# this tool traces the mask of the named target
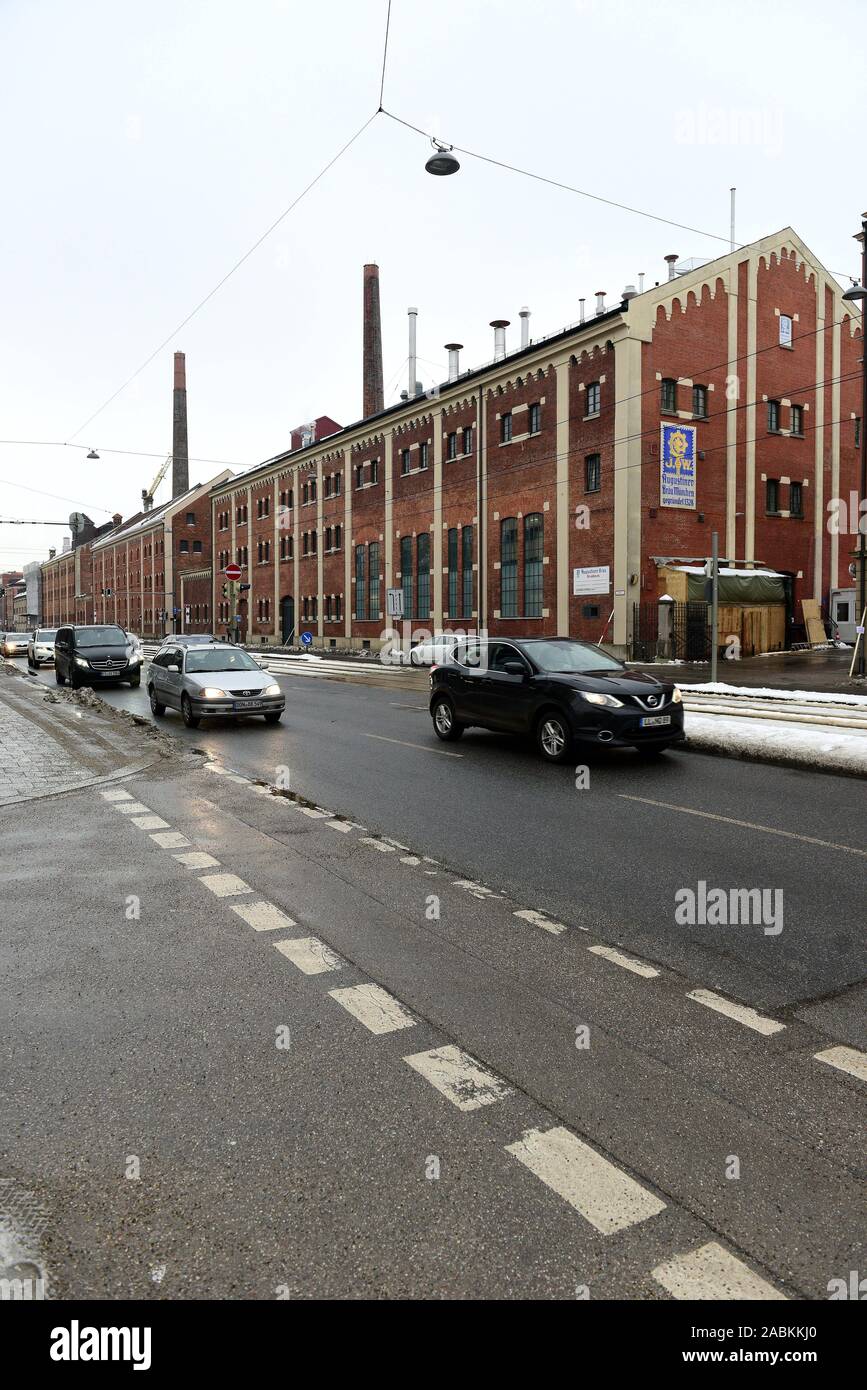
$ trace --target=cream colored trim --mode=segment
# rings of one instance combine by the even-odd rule
[[[727,375],[731,384],[732,378],[738,378],[738,391],[733,400],[731,390],[727,391],[726,410],[726,527],[725,538],[726,556],[737,558],[736,506],[737,496],[737,431],[740,384],[738,368],[738,268],[736,264],[729,268],[728,277]]]
[[[280,573],[280,566],[279,485],[279,479],[276,472],[273,479],[272,497],[271,501],[273,520],[272,554],[274,567],[273,616],[272,635],[279,640],[281,636]]]
[[[324,563],[323,546],[324,542],[322,525],[323,519],[323,465],[321,456],[316,462],[317,476],[316,482],[317,488],[316,515],[317,547],[317,636],[321,644],[324,635]]]
[[[840,497],[840,433],[841,389],[840,382],[841,360],[841,324],[837,320],[832,330],[832,411],[831,434],[831,493],[833,497]],[[830,540],[830,575],[829,582],[831,588],[839,587],[839,537],[835,527]]]
[[[443,546],[442,523],[443,501],[442,497],[443,481],[442,419],[435,417],[434,432],[433,486],[434,490],[433,505],[433,534],[432,555],[433,577],[432,610],[432,626],[434,631],[440,630],[444,624],[443,607],[443,581],[442,576]]]
[[[614,432],[614,618],[613,641],[617,647],[625,647],[629,639],[631,623],[631,603],[636,600],[639,590],[629,584],[630,573],[640,574],[641,565],[641,361],[642,345],[640,339],[631,334],[615,339],[616,393]]]
[[[814,430],[814,474],[815,480],[814,521],[813,597],[821,602],[822,584],[824,521],[823,509],[824,503],[823,470],[824,440],[824,386],[825,380],[824,357],[825,351],[824,280],[818,274],[815,278],[816,294],[816,325],[815,390],[816,410]]]
[[[556,599],[557,633],[569,636],[570,552],[570,440],[569,395],[570,367],[568,358],[556,364],[556,406],[557,412],[556,435],[556,485],[555,489],[557,574],[556,583]]]
[[[393,561],[393,460],[394,456],[393,433],[389,428],[384,435],[384,529],[385,561],[385,588],[392,587]]]
[[[343,450],[343,461],[344,477],[342,481],[344,492],[343,542],[344,552],[344,592],[343,599],[344,635],[348,643],[351,638],[352,624],[353,599],[351,582],[353,557],[352,513],[352,489],[350,475],[351,462],[349,446]],[[388,494],[391,468],[391,439],[390,434],[386,436],[384,464],[385,472],[385,489]],[[386,530],[386,555],[389,556],[388,533]]]
[[[747,343],[747,370],[745,424],[745,531],[744,558],[751,562],[755,557],[755,506],[756,422],[757,418],[756,399],[757,360],[756,356],[757,334],[757,287],[759,258],[754,249],[749,255],[748,264]]]

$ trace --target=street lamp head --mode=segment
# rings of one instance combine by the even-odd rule
[[[452,152],[453,147],[444,144],[432,138],[435,153],[426,160],[425,168],[428,173],[438,176],[446,176],[456,173],[460,168],[459,162]]]
[[[92,460],[98,460],[100,456],[98,454],[93,448],[87,455],[87,459]]]
[[[849,302],[863,301],[867,296],[867,290],[855,281],[843,294],[843,300]]]

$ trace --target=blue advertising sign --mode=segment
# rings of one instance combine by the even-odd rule
[[[309,631],[303,631],[300,636],[301,643],[306,647],[312,646],[313,638],[313,634]]]
[[[660,506],[687,509],[696,509],[696,430],[694,426],[681,424],[663,423],[661,429],[660,470]]]

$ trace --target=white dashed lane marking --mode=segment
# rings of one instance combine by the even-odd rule
[[[587,948],[589,952],[600,956],[640,976],[647,978],[657,977],[660,972],[654,968],[626,955],[615,949],[604,945],[595,945]]]
[[[204,875],[198,881],[216,896],[221,897],[233,896],[248,893],[253,891],[242,879],[231,873]]]
[[[238,904],[232,904],[232,910],[240,917],[257,931],[265,931],[280,928],[287,930],[296,926],[296,922],[274,905],[265,901],[252,903]]]
[[[652,1217],[664,1209],[666,1204],[563,1126],[546,1131],[536,1129],[526,1131],[521,1140],[505,1148],[583,1216],[600,1234],[609,1235]]]
[[[372,1033],[378,1035],[389,1033],[397,1030],[415,1026],[415,1020],[384,988],[372,983],[328,991],[330,995]]]
[[[463,755],[455,753],[442,749],[426,745],[420,745],[402,740],[363,732],[362,736],[373,739],[412,748],[417,750],[449,757],[454,758],[462,758]]]
[[[301,807],[302,814],[313,819],[326,819],[332,815],[332,812],[322,811],[317,808],[305,807]]]
[[[275,948],[304,973],[310,975],[323,973],[341,968],[342,963],[339,957],[322,942],[314,937],[309,937],[275,942]]]
[[[862,1081],[867,1082],[867,1054],[850,1047],[842,1046],[836,1046],[814,1054],[815,1059],[844,1072]]]
[[[131,814],[131,815],[148,813],[150,809],[142,803],[134,800],[129,801],[115,802],[115,808],[124,814]]]
[[[701,989],[688,992],[687,997],[713,1010],[730,1018],[767,1037],[785,1030],[785,1025],[761,1015],[751,1008],[728,1000],[712,991]]]
[[[152,834],[150,838],[160,847],[166,849],[179,849],[189,845],[190,841],[181,833],[176,831],[167,831]]]
[[[527,909],[515,910],[513,916],[526,921],[552,934],[562,934],[567,929],[565,924],[550,920],[542,913],[536,910]]]
[[[134,825],[139,828],[146,831],[165,830],[169,829],[168,822],[157,815],[153,814],[137,816],[131,818]]]
[[[382,853],[395,853],[394,846],[386,843],[381,840],[374,837],[360,837],[359,843],[366,845],[375,849]]]
[[[101,790],[101,795],[106,801],[115,802],[130,800],[132,799],[131,794],[126,790],[119,788],[109,788]]]
[[[219,861],[209,854],[199,851],[192,851],[184,854],[175,854],[173,857],[187,868],[197,870],[220,867]]]
[[[501,1100],[512,1093],[512,1089],[496,1075],[490,1072],[456,1046],[448,1045],[443,1047],[405,1057],[404,1061],[421,1075],[453,1104],[462,1111],[470,1111]]]
[[[712,1301],[745,1300],[786,1301],[786,1296],[756,1274],[745,1264],[714,1241],[687,1253],[675,1256],[652,1270],[652,1277],[676,1299]]]
[[[350,832],[352,828],[351,824],[338,819],[332,819],[327,822],[328,828],[345,834]]]

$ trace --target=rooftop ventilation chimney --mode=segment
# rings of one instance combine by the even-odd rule
[[[417,364],[417,357],[416,340],[418,307],[408,307],[409,339],[408,384],[408,399],[414,398],[417,393],[417,382],[416,378]]]
[[[381,328],[379,280],[379,267],[373,263],[364,265],[363,280],[363,417],[367,418],[382,411],[384,407]]]
[[[579,298],[579,322],[584,324],[585,320],[585,298]]]
[[[622,296],[623,301],[627,302],[637,296],[637,291],[634,285],[630,284],[623,289]]]
[[[679,253],[671,253],[663,257],[668,265],[668,280],[673,280],[675,277],[675,265],[678,259]]]
[[[531,312],[527,306],[523,306],[519,312],[519,316],[521,320],[521,347],[525,348],[529,345],[530,339],[530,329],[529,322]]]
[[[640,294],[644,292],[644,283],[645,273],[641,272],[638,276],[639,288],[638,292]]]
[[[176,497],[188,491],[189,487],[189,473],[186,382],[185,375],[185,353],[175,351],[174,358],[173,424],[172,463],[172,496]]]
[[[444,346],[448,352],[448,381],[453,382],[457,380],[460,371],[459,362],[459,353],[463,346],[461,343],[449,343]]]
[[[605,311],[605,305],[604,303],[606,291],[596,291],[596,298],[597,302],[595,311],[597,316],[603,314]]]
[[[55,558],[56,554],[56,548],[49,548],[49,560]]]
[[[506,340],[505,331],[508,326],[510,321],[502,320],[497,320],[491,321],[490,325],[494,330],[495,339],[494,356],[494,360],[500,360],[504,358],[506,354]]]

